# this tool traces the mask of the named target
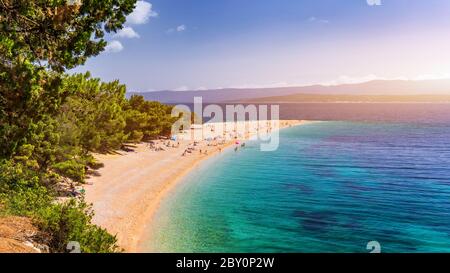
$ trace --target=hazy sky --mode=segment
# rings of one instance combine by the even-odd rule
[[[313,83],[334,83],[362,81],[378,78],[393,79],[418,79],[450,77],[450,0],[381,0],[381,6],[369,6],[366,0],[147,0],[138,2],[136,10],[127,20],[126,28],[118,34],[108,36],[109,45],[104,53],[89,60],[85,66],[77,68],[76,72],[91,71],[93,76],[108,80],[118,79],[127,85],[129,91],[176,90],[234,87],[264,87],[302,85]]]

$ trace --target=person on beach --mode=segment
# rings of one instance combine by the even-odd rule
[[[70,183],[70,194],[75,197],[76,197],[76,189],[74,185],[75,184]]]

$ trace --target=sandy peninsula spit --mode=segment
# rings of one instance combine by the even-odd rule
[[[126,252],[140,252],[139,246],[145,238],[147,228],[162,200],[166,195],[180,180],[203,160],[219,153],[226,147],[234,145],[236,140],[221,141],[212,145],[210,141],[200,141],[194,148],[193,141],[184,140],[180,137],[177,141],[173,141],[169,144],[167,140],[157,142],[151,149],[148,144],[138,144],[133,152],[122,152],[112,155],[94,155],[105,166],[99,170],[98,174],[89,178],[85,186],[86,196],[86,201],[93,204],[95,215],[93,220],[95,224],[107,229],[111,233],[117,236],[119,246]],[[292,120],[279,121],[279,128],[283,128],[307,123],[308,121]],[[256,132],[250,132],[244,136],[240,136],[241,142]],[[184,153],[189,147],[193,148],[190,153]],[[164,149],[155,151],[155,147]]]

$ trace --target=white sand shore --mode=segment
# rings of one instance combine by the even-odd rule
[[[217,139],[208,141],[204,140],[199,142],[196,146],[191,145],[194,141],[187,140],[187,134],[192,133],[197,130],[192,130],[179,135],[177,141],[159,141],[154,145],[165,150],[159,151],[150,148],[148,144],[138,144],[134,152],[122,152],[116,155],[96,155],[97,159],[106,166],[99,170],[99,175],[89,178],[85,187],[87,202],[92,203],[95,214],[93,222],[105,228],[111,233],[117,235],[119,246],[127,252],[139,252],[139,245],[145,238],[145,234],[149,224],[162,199],[176,184],[185,175],[204,159],[219,153],[226,147],[234,145],[236,141],[235,137],[241,141],[253,136],[257,133],[256,129],[259,125],[259,133],[269,130],[265,123],[247,122],[248,131],[244,134],[233,133],[233,129],[228,123],[225,134],[212,124],[203,126],[203,139]],[[305,121],[292,120],[288,121],[280,121],[279,127],[283,128],[307,123]],[[230,139],[224,140],[219,136],[229,135]],[[192,148],[189,153],[185,152],[187,148]]]

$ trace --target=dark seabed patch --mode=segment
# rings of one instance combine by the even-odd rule
[[[309,212],[300,222],[302,228],[308,231],[317,232],[317,231],[324,232],[331,226],[335,224],[336,217],[336,213],[331,211],[318,211],[316,212]]]

